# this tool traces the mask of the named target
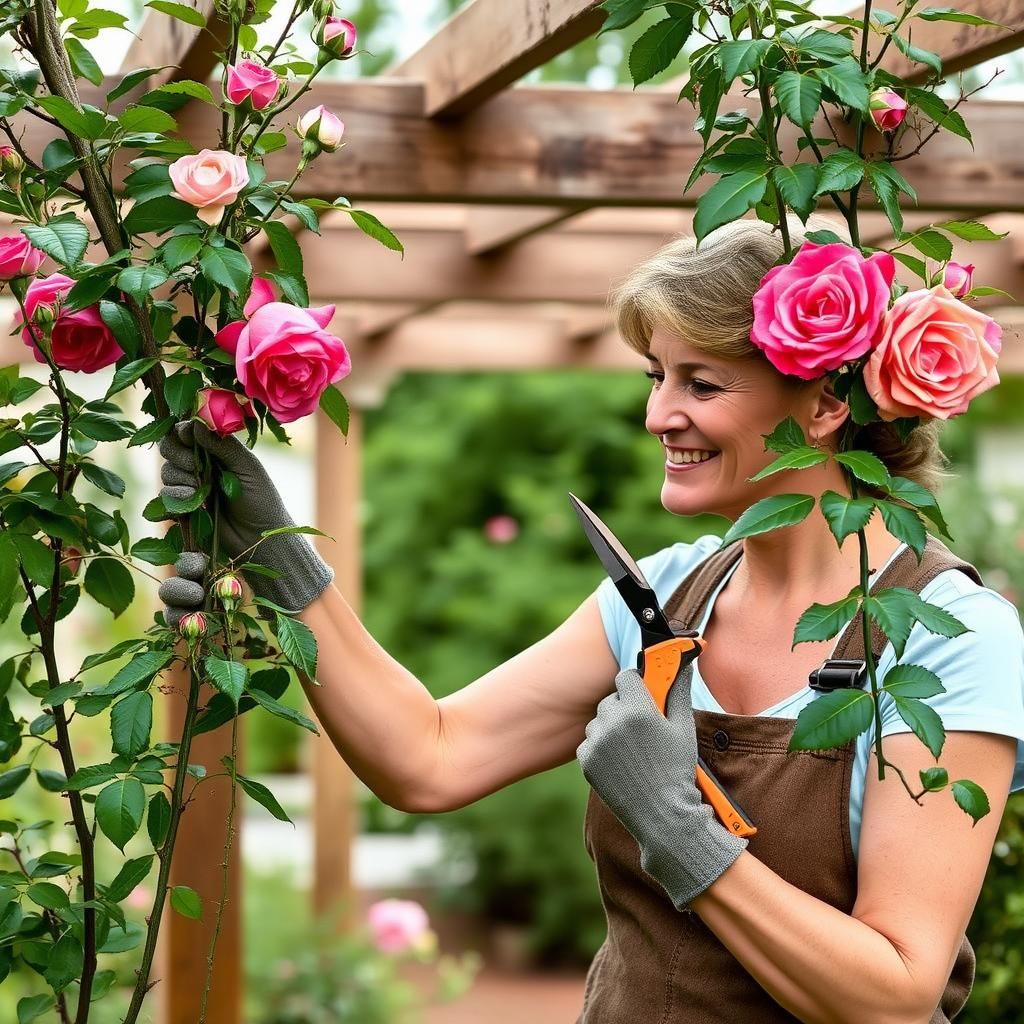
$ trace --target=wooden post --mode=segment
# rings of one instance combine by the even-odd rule
[[[155,975],[161,979],[154,998],[161,1024],[198,1024],[209,947],[222,890],[222,865],[230,798],[230,779],[219,778],[202,782],[182,816],[171,870],[170,885],[189,885],[201,896],[203,913],[202,921],[193,921],[172,910],[168,899],[162,926]],[[229,856],[229,884],[216,951],[211,990],[207,1001],[207,1024],[241,1024],[242,995],[241,920],[241,856],[242,796],[239,792],[234,818],[235,833]],[[231,751],[230,725],[195,737],[188,762],[205,766],[209,776],[224,770],[220,759]],[[180,664],[162,678],[174,691],[167,702],[165,734],[171,741],[180,738],[189,683],[187,673]],[[204,705],[215,692],[204,685],[202,699]],[[196,781],[190,775],[185,788],[186,801]],[[239,723],[239,752],[243,724]]]

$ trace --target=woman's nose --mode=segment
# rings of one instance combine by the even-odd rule
[[[652,391],[648,399],[645,421],[645,429],[653,435],[657,436],[673,431],[684,430],[692,423],[684,406],[685,404],[679,395],[674,396],[663,386]]]

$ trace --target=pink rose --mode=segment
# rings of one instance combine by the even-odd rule
[[[315,142],[319,148],[332,153],[340,144],[344,131],[344,123],[332,112],[322,105],[318,105],[301,116],[296,125],[296,132],[302,138]]]
[[[957,298],[961,299],[969,293],[973,286],[973,275],[976,268],[973,264],[964,265],[950,260],[945,267],[942,284]]]
[[[764,276],[753,298],[754,318],[750,339],[781,373],[812,380],[870,351],[887,308],[896,264],[890,253],[878,252],[865,259],[858,250],[842,243],[818,244],[805,241],[790,264],[774,267]]]
[[[219,223],[225,207],[236,199],[239,193],[248,183],[249,179],[247,167],[244,158],[225,151],[203,149],[197,154],[184,156],[170,164],[169,173],[175,189],[171,194],[197,208],[197,216],[206,223],[213,225]]]
[[[964,413],[973,398],[997,384],[999,379],[995,366],[1001,347],[1001,328],[992,318],[958,300],[942,284],[932,288],[907,292],[895,301],[883,323],[879,342],[864,366],[864,380],[868,393],[877,404],[881,418],[888,421],[903,417],[923,416],[945,419]]]
[[[256,61],[243,59],[234,66],[228,66],[228,74],[225,92],[227,100],[236,105],[248,100],[254,110],[262,110],[274,100],[279,90],[280,82],[277,74],[270,68]]]
[[[216,343],[235,357],[236,373],[246,395],[264,403],[281,423],[291,422],[314,412],[325,389],[351,372],[350,356],[343,342],[325,330],[334,315],[335,305],[306,309],[273,300],[271,285],[264,279],[255,277],[250,297],[244,308],[247,319],[229,324],[216,335]]]
[[[908,109],[908,104],[901,96],[892,89],[887,87],[877,88],[872,92],[869,101],[869,108],[872,120],[878,129],[882,131],[893,131],[901,124],[905,117]]]
[[[384,899],[368,907],[367,918],[376,948],[384,953],[401,953],[416,948],[430,939],[429,919],[423,907],[417,902],[398,899]]]
[[[33,276],[45,258],[45,253],[33,247],[25,235],[18,233],[12,234],[0,235],[0,281],[7,281],[20,276]]]
[[[71,371],[94,372],[117,361],[124,353],[114,336],[102,319],[97,304],[74,312],[58,311],[51,329],[51,353],[54,363],[60,368]],[[24,303],[30,321],[39,305],[55,308],[76,282],[72,279],[58,272],[43,279],[35,280],[28,287]],[[22,340],[30,347],[37,362],[46,362],[33,337],[33,331],[38,331],[38,327],[22,326]],[[20,312],[15,315],[15,325],[23,322]]]
[[[249,400],[233,391],[207,388],[199,392],[199,407],[196,414],[209,428],[222,437],[235,433],[245,426],[245,418],[255,416]]]
[[[357,34],[356,26],[351,21],[335,16],[328,16],[316,27],[315,40],[319,46],[326,50],[334,57],[341,58],[349,56],[354,50],[356,44]]]

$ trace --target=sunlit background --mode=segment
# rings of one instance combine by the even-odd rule
[[[725,526],[713,518],[674,519],[660,508],[661,455],[641,427],[647,383],[637,374],[574,372],[505,374],[408,374],[395,382],[381,405],[366,411],[365,492],[360,512],[365,544],[364,619],[375,636],[439,696],[460,687],[549,632],[601,579],[568,511],[566,490],[586,495],[638,556]],[[581,844],[585,785],[575,764],[518,784],[459,813],[438,817],[401,815],[360,790],[361,828],[354,849],[355,883],[364,890],[426,898],[445,942],[480,947],[491,964],[524,970],[549,1007],[575,999],[582,973],[604,934],[593,870]],[[302,733],[269,716],[246,719],[243,760],[247,771],[268,784],[297,823],[293,830],[248,802],[244,824],[247,1022],[274,1024],[265,1011],[268,979],[287,976],[311,942],[307,894],[311,870],[309,762]],[[1021,486],[1021,380],[1010,378],[945,427],[944,446],[953,460],[953,478],[939,495],[960,554],[979,567],[987,583],[1020,606],[1024,589],[1024,491]],[[973,1024],[1017,1024],[1024,991],[1024,904],[1016,882],[1024,848],[1024,804],[1012,800],[976,922],[980,977],[963,1021]],[[460,4],[451,0],[366,0],[338,8],[359,25],[364,55],[329,69],[345,78],[376,75],[413,52]],[[62,667],[74,668],[98,642],[106,647],[147,627],[156,609],[156,578],[137,577],[137,602],[118,619],[86,598],[61,635]],[[569,81],[605,89],[628,81],[623,55],[650,17],[624,32],[587,40],[527,77],[527,81]],[[298,523],[314,522],[311,423],[292,424],[293,450],[265,439],[259,451]],[[123,510],[135,537],[161,532],[141,518],[141,509],[159,488],[157,454],[108,444],[109,467],[129,481]],[[1024,58],[1017,52],[971,70],[962,80],[968,89],[1000,73],[983,98],[1024,100]],[[132,37],[106,29],[88,45],[106,74],[116,73]],[[61,818],[60,800],[26,785],[14,800],[18,817]],[[109,742],[100,720],[94,733],[80,731],[79,763],[106,760]],[[12,977],[0,987],[0,1021],[12,1021],[22,982]],[[14,617],[0,631],[0,661],[18,650]],[[89,398],[101,396],[107,381],[75,374],[74,387]],[[105,0],[138,27],[142,12],[139,0]],[[296,53],[312,55],[309,19],[291,34]],[[259,27],[261,42],[276,39],[284,20],[273,18]],[[683,57],[649,86],[686,72]],[[113,1024],[117,1007],[111,1002],[96,1024]],[[285,699],[301,708],[303,694],[294,686]],[[817,10],[844,11],[851,5],[837,0]],[[90,490],[88,498],[107,508],[110,499]],[[566,987],[547,989],[553,969]],[[3,39],[0,62],[16,59]],[[127,411],[141,415],[131,396],[123,395]],[[437,1011],[430,1021],[464,1020]],[[309,1011],[308,1024],[328,1019]]]

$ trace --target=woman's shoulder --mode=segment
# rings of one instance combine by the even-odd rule
[[[664,601],[687,574],[714,552],[721,548],[722,540],[721,536],[714,534],[705,534],[690,542],[677,542],[642,558],[638,559],[638,565],[659,598]]]
[[[1020,614],[1016,606],[999,591],[978,582],[961,570],[953,568],[940,572],[921,589],[919,597],[930,603],[940,606],[954,614],[963,613],[972,620],[972,629],[979,626],[986,635],[1001,636],[1003,640],[1019,644],[1024,635],[1021,626]]]

